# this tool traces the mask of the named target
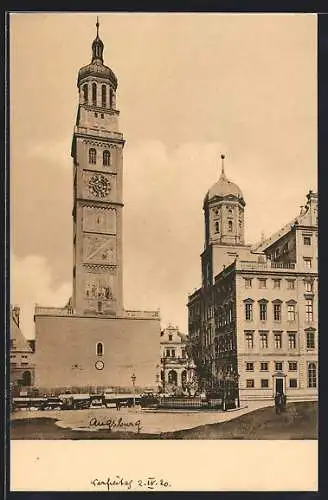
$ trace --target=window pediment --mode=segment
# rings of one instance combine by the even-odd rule
[[[282,302],[283,301],[279,299],[275,299],[271,302],[274,304],[281,304]]]
[[[245,303],[254,303],[254,300],[251,298],[247,298],[242,301]]]
[[[285,302],[289,305],[296,305],[297,303],[295,300],[291,299]]]
[[[263,304],[267,304],[268,302],[268,300],[264,298],[262,298],[258,300],[258,303]]]

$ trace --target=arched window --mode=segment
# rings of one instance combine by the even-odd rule
[[[89,163],[92,164],[96,164],[96,149],[94,148],[90,148],[89,151]]]
[[[83,87],[83,94],[84,102],[87,103],[88,103],[88,84],[84,84]]]
[[[168,373],[168,380],[169,384],[177,385],[177,372],[174,370],[170,370]]]
[[[106,100],[107,102],[106,95],[106,85],[102,85],[102,107],[106,107]]]
[[[228,221],[228,231],[231,232],[232,232],[233,228],[233,224],[232,221]]]
[[[22,379],[24,387],[25,386],[30,386],[31,384],[31,372],[27,371],[26,370],[23,374]]]
[[[113,106],[113,91],[111,87],[110,89],[110,108],[114,107]]]
[[[110,155],[110,151],[106,150],[104,150],[103,153],[103,165],[105,166],[109,166],[111,162],[110,163],[111,158]]]
[[[317,386],[317,377],[316,364],[312,362],[308,364],[308,387],[311,388],[316,388]]]
[[[215,230],[218,234],[219,230],[219,223],[217,220],[215,223]]]
[[[98,342],[96,346],[97,356],[103,356],[104,351],[104,347],[102,342]]]
[[[97,103],[97,87],[96,83],[93,83],[92,86],[92,101],[93,105],[96,105]]]

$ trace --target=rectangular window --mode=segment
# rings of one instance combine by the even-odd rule
[[[304,284],[305,292],[311,293],[313,290],[313,283],[310,281],[305,281]]]
[[[260,332],[260,346],[263,350],[264,349],[268,348],[268,334],[265,332]]]
[[[292,290],[290,289],[295,289],[295,280],[293,280],[287,279],[287,289]]]
[[[253,348],[253,332],[246,332],[245,335],[245,341],[247,348]]]
[[[187,357],[186,356],[186,352],[183,348],[181,352],[182,359],[183,358]]]
[[[295,361],[291,361],[289,362],[288,363],[288,367],[289,371],[297,371],[297,362]]]
[[[308,387],[311,388],[316,388],[317,386],[317,368],[315,363],[314,362],[310,362],[308,365]]]
[[[273,288],[276,289],[280,289],[281,280],[279,279],[273,279]]]
[[[306,299],[305,302],[305,318],[307,322],[312,322],[313,320],[313,300],[311,299]]]
[[[295,321],[296,313],[296,311],[295,304],[288,304],[287,313],[288,311],[288,321]]]
[[[21,365],[24,366],[28,366],[28,363],[26,362],[22,362]]]
[[[304,267],[307,269],[311,269],[312,267],[312,259],[310,258],[303,258],[304,262]]]
[[[280,303],[276,303],[275,305],[274,303],[274,321],[281,321],[281,305]]]
[[[252,279],[246,278],[245,279],[245,288],[252,288]]]
[[[260,366],[260,370],[263,371],[268,371],[268,362],[261,362]]]
[[[261,388],[268,388],[269,386],[269,379],[261,379]]]
[[[304,235],[303,240],[304,245],[308,246],[311,245],[311,237],[309,236],[305,236]]]
[[[283,363],[279,361],[280,362],[275,362],[275,370],[278,371],[282,371],[283,367]]]
[[[306,332],[306,341],[307,349],[314,349],[315,347],[315,335],[314,331],[310,331]]]
[[[253,304],[251,303],[246,303],[245,306],[245,319],[249,321],[251,321],[253,318]]]
[[[246,371],[254,371],[254,363],[252,362],[247,362],[246,365]]]
[[[267,317],[267,304],[265,303],[260,303],[260,320],[262,321],[266,321]]]
[[[296,333],[288,333],[288,345],[289,349],[295,349],[296,347]]]
[[[278,333],[274,333],[274,345],[276,349],[281,349],[282,347],[282,334],[277,332]]]
[[[292,388],[297,388],[297,379],[289,379],[289,387]]]
[[[166,357],[170,357],[170,349],[166,349]]]
[[[171,354],[172,357],[175,357],[175,351],[176,350],[172,349]]]
[[[259,279],[259,288],[261,289],[266,288],[266,281],[268,280],[260,278]]]
[[[247,379],[246,382],[246,388],[254,388],[254,379]]]

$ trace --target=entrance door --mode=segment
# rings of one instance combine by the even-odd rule
[[[283,393],[283,379],[281,378],[276,378],[276,393]]]

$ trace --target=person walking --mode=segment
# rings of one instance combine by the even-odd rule
[[[282,397],[281,393],[277,393],[275,396],[275,408],[276,414],[280,414],[282,407]]]

